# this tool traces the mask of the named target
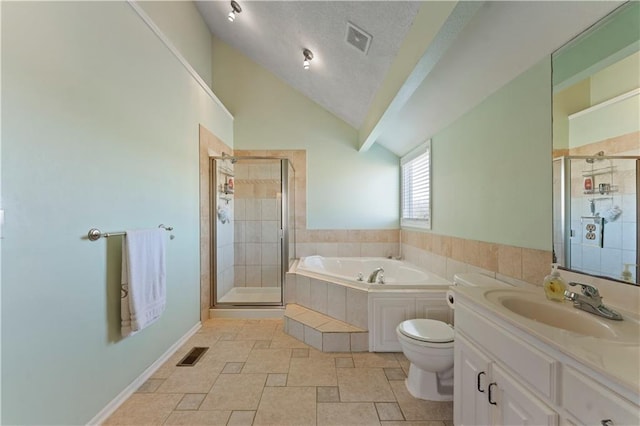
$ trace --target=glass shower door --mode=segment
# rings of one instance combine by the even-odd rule
[[[213,285],[214,307],[255,306],[281,306],[283,298],[283,278],[286,271],[288,247],[283,244],[287,237],[288,208],[285,202],[290,196],[288,189],[288,161],[275,158],[237,157],[226,157],[214,160],[216,173],[214,185],[216,189],[216,218],[212,221],[217,245],[213,259],[214,281]],[[233,189],[228,189],[231,178]],[[233,170],[224,173],[225,168]],[[227,223],[222,219],[229,217]]]

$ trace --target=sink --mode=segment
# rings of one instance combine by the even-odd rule
[[[640,338],[640,324],[636,319],[625,316],[623,321],[614,321],[574,308],[571,302],[556,302],[547,300],[543,295],[527,291],[512,289],[488,290],[484,296],[490,302],[502,308],[527,320],[580,335],[623,342],[637,342]]]

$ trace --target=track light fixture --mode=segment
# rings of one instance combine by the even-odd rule
[[[303,63],[303,67],[306,71],[307,70],[310,68],[310,62],[313,58],[314,57],[312,52],[308,49],[305,48],[303,51],[304,60]]]
[[[238,3],[234,0],[230,1],[231,9],[232,9],[227,16],[229,21],[232,22],[236,19],[236,14],[242,13],[242,9]]]

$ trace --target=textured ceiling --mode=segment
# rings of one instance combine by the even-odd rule
[[[226,20],[231,5],[226,1],[203,1],[196,4],[213,34],[273,73],[285,82],[359,130],[372,101],[415,18],[422,2],[370,1],[264,1],[240,2],[243,11],[233,24]],[[370,137],[372,141],[401,156],[445,128],[498,89],[538,62],[622,3],[614,1],[495,1],[477,2],[477,9],[465,25],[442,26],[439,35],[452,42],[419,84],[406,82],[400,90],[402,101],[393,103]],[[346,23],[350,21],[373,36],[367,57],[345,42]],[[302,48],[310,48],[315,55],[310,72],[302,69]],[[435,42],[426,49],[424,59],[442,47]],[[460,17],[454,11],[448,21],[455,23]]]
[[[380,86],[420,6],[420,2],[371,1],[239,1],[243,11],[232,24],[226,18],[231,9],[229,1],[202,1],[196,3],[210,30],[214,35],[273,73],[285,82],[356,128],[360,127],[367,113],[372,100]],[[367,56],[345,42],[347,22],[351,22],[373,36]],[[315,55],[309,71],[302,70],[303,48],[309,48]]]

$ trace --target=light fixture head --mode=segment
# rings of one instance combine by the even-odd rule
[[[235,20],[237,12],[238,14],[242,12],[242,9],[238,3],[234,0],[230,1],[231,9],[232,9],[227,16],[228,19],[231,23]]]
[[[312,52],[308,49],[305,48],[303,51],[304,60],[303,63],[303,67],[306,71],[307,70],[310,68],[310,62],[313,58],[314,57]]]

